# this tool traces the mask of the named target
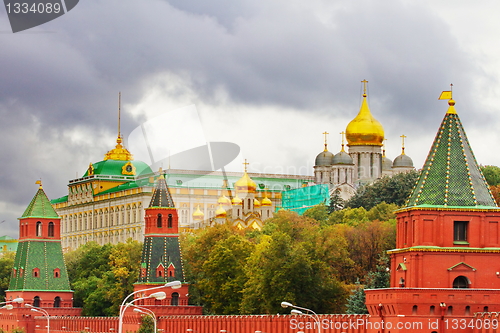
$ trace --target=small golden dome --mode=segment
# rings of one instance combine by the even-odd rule
[[[382,126],[372,115],[368,106],[365,93],[363,96],[363,101],[358,115],[349,123],[346,129],[346,136],[349,146],[369,145],[374,146],[382,146],[384,138],[384,130]]]
[[[204,213],[200,210],[200,206],[198,205],[196,210],[195,211],[192,216],[193,216],[193,220],[197,221],[204,220]]]
[[[261,205],[264,206],[272,206],[272,202],[267,196],[262,200]]]
[[[254,202],[254,208],[260,208],[261,206],[261,202],[257,199],[255,197]]]
[[[237,192],[244,192],[255,193],[257,185],[256,184],[249,176],[245,170],[243,177],[238,180],[235,184],[235,188]]]
[[[215,213],[217,219],[218,218],[225,218],[227,216],[227,212],[226,211],[222,206],[222,204],[219,204],[219,208],[217,209]]]
[[[123,147],[122,143],[122,139],[120,135],[119,135],[117,139],[117,144],[114,149],[111,150],[106,153],[104,157],[104,160],[117,160],[128,161],[133,160],[133,156],[127,149]]]
[[[236,195],[232,200],[232,204],[235,205],[242,205],[242,199],[239,198],[237,193]]]
[[[230,206],[231,204],[231,200],[224,195],[223,194],[220,198],[219,196],[218,203],[221,204],[225,206]]]

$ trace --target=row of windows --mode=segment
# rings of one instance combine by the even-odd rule
[[[36,224],[36,237],[54,237],[55,235],[55,226],[54,222],[50,222],[48,223],[47,232],[45,235],[44,230],[44,225],[41,221],[37,221]],[[29,223],[25,222],[27,223],[21,223],[20,230],[20,237],[24,237],[28,236],[28,233]]]
[[[122,210],[112,210],[114,209],[95,211],[94,215],[80,214],[77,218],[77,215],[71,215],[63,219],[62,232],[64,233],[102,228],[105,227],[111,227],[120,225],[133,224],[139,222],[140,217],[141,207],[135,208],[135,206],[131,210],[129,206],[126,211],[122,206]]]
[[[21,267],[18,271],[15,267],[12,272],[13,272],[13,277],[16,277],[18,273],[20,278],[21,277],[24,276],[24,269],[22,268]],[[32,271],[32,276],[35,278],[39,278],[40,276],[40,269],[38,268],[34,268]],[[61,274],[61,272],[59,268],[57,268],[53,270],[53,277],[56,278],[60,278]]]

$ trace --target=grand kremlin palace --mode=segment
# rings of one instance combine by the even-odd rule
[[[234,189],[238,182],[255,182],[255,188],[251,206],[258,216],[262,205],[267,205],[272,212],[281,205],[281,191],[300,188],[312,182],[312,177],[275,174],[269,175],[250,173],[242,173],[217,171],[213,172],[181,170],[172,170],[155,172],[144,162],[133,160],[133,156],[122,144],[120,135],[115,148],[106,153],[103,161],[91,163],[83,176],[69,181],[68,188],[68,195],[51,201],[53,206],[61,217],[61,236],[63,248],[67,250],[74,249],[89,241],[95,241],[99,244],[125,242],[128,238],[143,241],[144,210],[150,202],[156,178],[164,172],[178,212],[180,229],[185,231],[207,226],[213,223],[219,208],[241,204],[244,211],[245,201],[241,200]],[[267,216],[260,216],[261,221],[257,224],[246,225],[244,215],[236,226],[240,228],[260,228]]]

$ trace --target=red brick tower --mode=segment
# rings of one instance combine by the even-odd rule
[[[475,323],[469,323],[475,312],[500,311],[500,211],[492,196],[476,161],[459,118],[454,108],[455,102],[450,99],[449,108],[443,120],[414,190],[405,207],[397,212],[397,234],[396,249],[389,251],[391,259],[391,276],[390,289],[366,290],[366,305],[374,320],[391,322],[390,326],[374,328],[374,332],[442,332],[457,328],[464,332],[471,331]],[[410,325],[421,322],[423,327]],[[461,325],[465,321],[470,326]],[[454,327],[458,322],[462,327]]]
[[[9,288],[6,292],[6,300],[22,297],[25,302],[37,307],[50,308],[71,308],[73,303],[73,291],[71,291],[62,251],[60,235],[60,218],[52,207],[40,184],[40,188],[19,220],[20,232],[19,242]]]
[[[136,293],[136,299],[158,291],[164,291],[167,295],[165,300],[143,299],[134,304],[148,307],[154,311],[156,315],[175,314],[201,314],[202,307],[188,306],[188,294],[189,284],[185,282],[179,238],[178,214],[164,176],[162,174],[157,181],[149,207],[145,211],[145,232],[140,275],[138,281],[134,286],[134,291],[138,291],[161,286],[168,282],[181,281],[183,285],[178,289],[165,288],[143,293]]]

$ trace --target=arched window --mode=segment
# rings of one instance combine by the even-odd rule
[[[32,271],[32,276],[36,278],[40,277],[40,269],[38,268],[34,268]]]
[[[36,307],[40,307],[40,298],[39,296],[35,296],[33,300],[33,306]]]
[[[168,228],[172,228],[172,221],[173,217],[172,214],[169,214],[168,217]]]
[[[157,227],[160,228],[162,227],[162,216],[163,215],[159,214],[157,216]]]
[[[49,222],[48,227],[48,237],[54,237],[54,224],[53,222]]]
[[[174,306],[178,306],[179,304],[179,293],[175,292],[173,294],[172,292],[171,298],[172,296],[171,301],[171,305]]]
[[[489,312],[489,310],[488,306],[484,306],[483,311],[484,312]]]
[[[466,306],[465,311],[465,315],[470,315],[470,306]]]
[[[447,315],[452,315],[453,313],[453,306],[448,306],[447,313]]]
[[[435,313],[435,306],[433,305],[431,306],[430,307],[430,315],[434,315]]]
[[[463,276],[459,276],[455,278],[453,282],[453,288],[469,288],[469,282],[467,277]]]
[[[36,235],[37,237],[41,237],[42,235],[42,222],[38,221],[36,224]]]
[[[61,269],[58,268],[54,269],[53,274],[54,272],[54,278],[60,278],[60,270]]]
[[[417,305],[414,305],[412,309],[412,315],[417,315],[418,307]]]
[[[59,308],[60,306],[60,304],[61,300],[59,296],[57,296],[54,298],[54,302],[53,307],[55,308]]]

